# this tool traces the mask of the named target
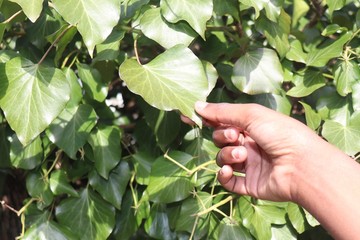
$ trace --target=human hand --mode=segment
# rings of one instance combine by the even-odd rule
[[[247,195],[262,199],[277,201],[295,201],[297,193],[298,171],[303,168],[298,166],[311,160],[311,155],[318,156],[312,151],[318,151],[325,148],[321,146],[324,141],[316,134],[302,123],[294,119],[259,105],[255,104],[215,104],[198,102],[196,105],[196,110],[199,115],[203,117],[205,123],[215,128],[213,135],[213,139],[216,145],[222,148],[218,154],[217,158],[217,162],[221,169],[218,175],[219,182],[228,190],[238,194]],[[240,172],[245,174],[245,176],[234,175],[234,171]]]

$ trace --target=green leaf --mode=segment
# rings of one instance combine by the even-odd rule
[[[269,3],[269,1],[267,0],[240,0],[238,1],[248,7],[253,7],[255,10],[255,18],[257,19],[259,17],[260,13],[261,10],[264,9],[265,5]]]
[[[214,0],[214,12],[220,16],[221,16],[229,14],[235,18],[237,20],[239,20],[239,4],[237,0],[229,0],[225,1],[221,0]]]
[[[63,68],[63,71],[70,85],[71,92],[70,95],[70,99],[66,106],[67,108],[76,107],[78,106],[80,102],[83,98],[83,95],[81,86],[80,86],[78,78],[75,73],[71,68]]]
[[[310,52],[309,53],[306,62],[307,66],[322,67],[326,65],[329,60],[340,57],[342,52],[343,52],[343,47],[350,39],[352,35],[350,31],[342,36],[337,40],[328,46],[323,48],[316,49]]]
[[[304,0],[294,0],[293,7],[292,25],[292,28],[295,28],[298,23],[299,25],[299,20],[309,12],[310,7],[306,1]]]
[[[106,202],[99,196],[88,188],[81,191],[80,198],[69,198],[62,201],[56,208],[56,217],[60,224],[69,228],[75,234],[77,238],[84,239],[106,239],[112,231],[115,224],[115,208]]]
[[[253,239],[249,231],[242,226],[236,223],[235,223],[227,218],[224,218],[221,222],[219,228],[218,239],[221,240],[235,239],[240,240],[251,240]]]
[[[28,240],[62,240],[73,239],[75,238],[74,234],[73,234],[67,229],[53,221],[47,221],[40,224],[36,224],[31,226],[25,233],[25,235],[21,237],[21,239]]]
[[[101,76],[98,70],[89,66],[90,65],[84,64],[79,64],[81,63],[77,64],[78,72],[80,78],[83,83],[85,94],[91,98],[99,102],[103,102],[106,98],[108,94],[108,89],[105,83],[102,81]]]
[[[194,111],[194,106],[196,101],[205,101],[209,91],[209,82],[205,71],[201,61],[189,49],[182,45],[178,45],[163,53],[146,65],[141,65],[135,60],[126,60],[120,67],[120,76],[126,83],[128,88],[133,92],[140,95],[151,105],[161,110],[167,111],[177,109],[201,126],[201,121]]]
[[[123,39],[125,35],[125,31],[122,31],[114,29],[114,30],[106,40],[102,43],[96,46],[97,54],[94,60],[94,62],[101,61],[109,61],[117,59],[118,56],[120,52],[119,51],[120,43],[122,39]]]
[[[352,92],[352,87],[355,82],[360,81],[360,68],[358,64],[353,61],[349,61],[345,60],[347,61],[342,61],[337,64],[336,65],[334,71],[334,79],[337,91],[341,96],[345,96]]]
[[[162,204],[154,204],[151,210],[150,215],[150,216],[145,223],[145,229],[149,236],[155,239],[162,239],[167,240],[174,239],[174,233],[172,233],[170,228],[168,214],[167,216],[166,209],[166,205]]]
[[[50,140],[67,153],[67,155],[73,159],[76,159],[76,154],[79,149],[86,143],[91,131],[96,124],[97,120],[96,114],[92,107],[88,105],[83,104],[78,106],[65,109],[51,124],[48,129],[47,134]]]
[[[291,227],[291,225],[287,224],[283,225],[272,225],[271,229],[272,235],[272,239],[281,240],[294,240],[298,239],[298,237],[296,233]]]
[[[134,164],[136,175],[135,175],[137,183],[143,185],[148,185],[149,183],[149,177],[151,172],[151,168],[153,163],[155,160],[149,153],[142,151],[138,151],[138,152],[132,155],[132,156],[134,160]]]
[[[159,157],[155,162],[152,167],[149,183],[147,190],[150,200],[157,203],[168,203],[180,201],[184,199],[189,196],[194,187],[193,176],[189,176],[187,172],[174,163],[164,157]],[[170,152],[168,158],[172,159],[183,166],[189,169],[194,166],[192,156],[188,154],[181,152]]]
[[[57,12],[70,24],[76,26],[82,36],[91,56],[93,55],[93,51],[96,45],[102,43],[111,33],[114,27],[118,23],[120,16],[120,1],[104,0],[99,5],[97,0],[53,0],[52,2]]]
[[[192,28],[205,40],[205,35],[206,25],[207,21],[211,18],[213,11],[213,0],[189,0],[185,1],[171,0],[161,0],[160,2],[161,12],[163,16],[167,21],[172,23],[176,23],[183,20],[189,23]]]
[[[0,126],[0,168],[7,168],[11,167],[10,156],[10,143],[8,138],[8,134],[6,130],[6,128],[3,124],[3,126]],[[1,113],[0,111],[0,118],[2,118]],[[0,119],[0,122],[2,122],[2,119]],[[20,142],[19,144],[21,145]]]
[[[3,38],[7,25],[6,23],[0,23],[0,41],[4,40],[3,39]]]
[[[304,214],[301,209],[298,205],[290,202],[287,208],[287,213],[290,221],[292,225],[300,235],[302,233],[305,231],[306,225]]]
[[[301,62],[302,63],[306,63],[307,55],[308,54],[304,52],[302,47],[302,43],[298,40],[297,39],[290,42],[290,49],[287,53],[285,57],[291,61]]]
[[[282,59],[289,50],[290,46],[288,38],[289,38],[290,30],[291,19],[289,15],[285,11],[281,11],[278,22],[274,22],[270,21],[265,17],[260,17],[256,22],[256,28],[265,35],[271,46],[276,49]]]
[[[30,196],[37,199],[37,204],[39,209],[42,210],[53,202],[54,197],[50,189],[49,183],[48,180],[43,177],[40,172],[32,172],[27,176],[26,181],[26,188]]]
[[[121,209],[122,198],[124,194],[131,176],[130,168],[127,162],[122,161],[112,172],[111,170],[108,180],[106,180],[99,175],[94,171],[89,175],[89,183],[96,191],[100,193],[102,197],[118,209]]]
[[[156,8],[147,10],[142,16],[140,22],[140,27],[145,36],[157,42],[162,46],[167,49],[171,48],[178,44],[182,44],[188,46],[194,40],[197,35],[191,27],[185,22],[179,22],[175,24],[167,22],[162,16],[160,12],[160,8]]]
[[[6,63],[4,71],[0,70],[0,74],[3,80],[0,83],[0,105],[3,110],[11,128],[16,132],[19,139],[23,145],[27,145],[49,126],[49,125],[60,113],[64,108],[70,97],[70,88],[65,75],[61,70],[32,63],[31,61],[18,57],[12,59]]]
[[[330,120],[326,120],[323,126],[322,134],[328,141],[336,146],[347,154],[353,156],[360,151],[360,131],[359,127],[360,121],[360,115],[358,111],[357,113],[353,114],[349,120],[348,124],[344,125],[334,121]]]
[[[305,114],[307,126],[311,128],[311,129],[315,131],[320,126],[321,122],[321,116],[312,109],[311,106],[303,102],[300,102],[304,108],[305,110]]]
[[[310,95],[312,93],[318,89],[326,85],[325,80],[321,72],[312,70],[308,68],[305,72],[294,76],[294,80],[293,81],[295,85],[294,87],[290,89],[287,93],[287,95],[294,97],[302,97]]]
[[[346,2],[346,0],[333,0],[329,1],[326,1],[327,6],[328,4],[329,15],[332,16],[334,11],[337,10],[338,10],[345,6]]]
[[[210,218],[208,213],[198,217],[195,214],[205,210],[211,207],[212,203],[212,197],[209,193],[205,192],[197,192],[195,197],[186,199],[181,205],[181,209],[176,221],[176,231],[185,231],[189,233],[193,231],[194,226],[196,223],[195,233],[194,237],[197,239],[201,239],[205,235],[208,233],[209,227],[209,222]]]
[[[274,93],[278,93],[281,88],[281,85],[284,79],[283,74],[283,70],[276,52],[270,49],[262,48],[256,49],[258,50],[248,52],[238,60],[235,64],[232,79],[233,84],[240,90],[248,94]]]
[[[77,192],[70,184],[66,174],[63,170],[55,170],[55,171],[51,173],[50,179],[49,181],[51,190],[55,195],[68,194],[73,197],[77,197],[79,196]]]
[[[33,169],[39,165],[40,165],[43,158],[43,153],[42,142],[40,137],[38,137],[28,145],[24,147],[20,142],[16,135],[15,134],[11,137],[10,144],[10,157],[11,165],[14,167],[28,170]]]
[[[115,168],[116,164],[117,166],[120,161],[121,157],[121,133],[118,127],[114,126],[100,126],[94,130],[90,135],[89,142],[93,150],[95,163],[95,167],[97,171],[100,175],[106,179],[108,179],[110,171]]]
[[[344,32],[342,31],[347,31],[347,28],[339,26],[338,24],[332,24],[330,25],[329,25],[323,30],[321,34],[324,36],[330,36],[334,34]]]
[[[45,0],[9,0],[16,3],[20,5],[26,15],[33,23],[37,20],[40,15],[43,8],[43,1]]]
[[[282,95],[284,95],[285,94],[278,95],[280,94],[273,94],[269,93],[267,94],[260,94],[253,96],[252,101],[282,113],[286,115],[290,115],[292,106],[290,101],[289,101],[288,97]]]
[[[360,83],[359,81],[355,83],[352,87],[352,100],[354,111],[360,111]]]

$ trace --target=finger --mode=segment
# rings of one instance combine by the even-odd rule
[[[242,130],[250,131],[249,127],[252,122],[259,117],[263,117],[265,115],[270,116],[276,112],[260,105],[256,104],[233,104],[223,103],[217,104],[201,102],[196,102],[195,108],[198,114],[208,121],[221,125],[234,126],[238,127]]]
[[[218,147],[223,147],[229,145],[239,145],[239,139],[241,134],[238,129],[234,127],[222,128],[221,127],[216,129],[215,129],[212,136],[215,144]]]
[[[233,169],[228,165],[224,165],[219,172],[218,176],[218,180],[223,187],[227,190],[241,195],[248,195],[248,192],[245,185],[245,178],[240,176],[237,176],[233,175]]]
[[[225,147],[221,150],[218,153],[216,158],[217,164],[221,167],[225,165],[231,165],[234,170],[241,172],[244,170],[244,163],[246,160],[248,156],[247,149],[243,146],[236,146],[238,147],[228,146],[230,147]]]

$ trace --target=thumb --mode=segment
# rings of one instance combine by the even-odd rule
[[[249,131],[249,128],[252,122],[259,117],[266,115],[270,110],[260,105],[256,104],[239,104],[219,103],[215,103],[197,102],[195,105],[196,112],[207,122],[208,122],[215,126],[222,125],[227,125],[239,127],[243,132],[244,130]]]

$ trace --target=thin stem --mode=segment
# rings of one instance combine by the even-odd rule
[[[207,214],[221,206],[222,206],[231,201],[234,199],[233,196],[230,196],[225,199],[213,205],[209,208],[202,211],[194,215],[196,216],[200,216],[206,214]]]
[[[140,65],[142,65],[139,57],[137,45],[137,38],[135,38],[134,43],[134,50],[137,61]]]
[[[216,161],[215,160],[211,160],[209,161],[204,163],[198,166],[190,171],[189,175],[193,175],[196,172],[200,170],[204,169],[208,166],[211,165],[216,164]]]
[[[331,79],[335,79],[334,78],[332,75],[325,73],[323,73],[322,75],[327,78]]]
[[[0,201],[1,205],[13,212],[18,215],[19,215],[17,210],[10,206],[4,201],[1,201],[1,203]]]
[[[63,151],[62,150],[58,150],[60,151],[57,151],[55,155],[56,155],[56,157],[54,161],[48,171],[46,171],[45,176],[44,174],[43,179],[47,179],[47,178],[55,167],[58,161],[61,159]]]
[[[39,199],[33,198],[31,198],[30,201],[29,201],[18,211],[17,215],[19,216],[24,212],[25,212],[28,207],[35,201]]]
[[[51,45],[45,53],[41,59],[38,64],[39,65],[43,62],[52,49],[60,40],[65,34],[69,29],[73,27],[74,26],[70,25],[68,27],[63,30]]]
[[[5,24],[9,23],[20,14],[24,11],[20,10],[14,14],[9,18],[2,23],[6,23]]]
[[[65,58],[62,64],[61,68],[64,68],[69,60],[71,56],[75,54],[76,55],[72,61],[73,63],[75,58],[76,60],[76,58],[78,54],[78,50],[74,50],[68,54]]]
[[[193,227],[191,234],[189,238],[189,240],[192,240],[195,234],[197,223],[198,225],[199,216],[196,216],[196,217]]]
[[[135,193],[134,186],[133,188],[133,183],[135,180],[135,171],[132,175],[130,182],[130,187],[134,203],[134,208],[137,209],[138,207],[138,202],[137,197]]]
[[[165,159],[166,159],[170,161],[182,169],[187,172],[188,176],[189,174],[190,176],[192,171],[187,168],[181,164],[176,161],[175,159],[171,158],[168,154],[168,153],[167,151],[164,155]]]

